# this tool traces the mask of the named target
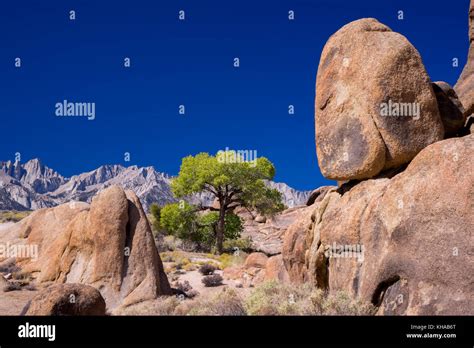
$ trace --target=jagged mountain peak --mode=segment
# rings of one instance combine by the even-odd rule
[[[96,193],[112,185],[118,185],[136,192],[146,210],[153,202],[162,205],[176,201],[170,187],[172,176],[158,171],[153,166],[141,167],[134,165],[126,167],[120,164],[104,164],[93,170],[66,178],[42,163],[40,159],[36,158],[23,163],[0,162],[0,208],[5,209],[16,209],[20,206],[24,209],[34,209],[58,205],[72,200],[90,202]],[[289,207],[305,204],[310,192],[302,192],[295,190],[283,183],[268,182],[268,185],[277,189],[282,193],[285,204]],[[201,194],[189,198],[190,202],[196,203],[201,202],[206,205],[212,204],[212,197]]]

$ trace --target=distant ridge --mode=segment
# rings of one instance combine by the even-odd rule
[[[170,187],[172,177],[164,173],[156,171],[153,167],[143,167],[133,166],[125,167],[121,165],[103,165],[96,169],[67,178],[45,165],[38,159],[33,159],[24,163],[8,161],[0,163],[0,210],[34,210],[47,207],[52,207],[70,201],[80,201],[89,202],[96,193],[112,185],[118,185],[126,189],[134,190],[146,210],[153,202],[161,205],[176,202]],[[311,191],[298,191],[283,183],[268,182],[269,186],[277,189],[282,193],[284,202],[289,208],[305,204]],[[205,205],[212,205],[212,196],[201,194],[189,198],[188,201],[195,203],[201,202]]]

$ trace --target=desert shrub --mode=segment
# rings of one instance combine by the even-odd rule
[[[359,299],[355,300],[346,293],[341,291],[334,294],[327,296],[323,302],[322,307],[323,314],[328,315],[375,315],[377,308],[370,303],[362,301]]]
[[[122,307],[115,310],[114,315],[127,315],[131,316],[136,315],[162,315],[164,316],[169,315],[173,315],[177,307],[180,305],[181,301],[177,297],[173,296],[167,297],[161,297],[155,300],[150,301],[146,301],[126,307]]]
[[[241,252],[238,253],[227,254],[225,253],[221,255],[220,255],[218,259],[220,263],[220,268],[223,269],[234,266],[240,265],[244,263],[247,256],[249,256],[245,253]]]
[[[226,291],[222,291],[217,294],[196,300],[191,303],[184,306],[180,310],[186,310],[188,315],[220,316],[240,316],[247,315],[240,296],[232,289],[226,289]]]
[[[29,284],[32,279],[33,279],[31,274],[28,272],[22,271],[19,271],[12,273],[12,279],[16,281],[22,285],[26,285]]]
[[[205,263],[207,264],[204,264],[200,267],[199,272],[203,275],[207,276],[208,275],[212,275],[218,268],[214,265],[210,263]]]
[[[287,285],[279,283],[275,281],[271,281],[262,284],[254,289],[254,291],[246,298],[245,305],[248,314],[251,315],[369,315],[374,314],[372,305],[361,301],[355,300],[346,294],[342,293],[327,296],[322,290],[314,287],[309,284],[295,285]]]
[[[199,267],[193,263],[190,263],[183,266],[183,268],[184,270],[190,272],[188,271],[193,271],[197,269]]]
[[[0,265],[0,273],[6,273],[4,274],[12,273],[12,274],[20,271],[21,270],[16,264],[13,258],[11,262],[9,262],[3,263],[1,267]]]
[[[202,283],[207,287],[214,287],[222,285],[223,280],[222,276],[221,276],[217,274],[211,274],[213,275],[208,275],[204,277],[203,276]]]
[[[177,282],[174,284],[174,288],[182,292],[186,293],[191,290],[192,290],[192,287],[188,281],[185,281],[181,282]]]
[[[21,284],[18,282],[10,282],[4,287],[3,291],[6,292],[21,290]]]
[[[18,222],[25,218],[26,217],[32,212],[30,211],[0,211],[0,223],[11,222]]]
[[[252,241],[249,237],[245,237],[243,238],[239,238],[234,240],[230,239],[231,240],[225,240],[223,246],[224,244],[224,250],[229,253],[232,253],[236,251],[236,250],[248,252],[251,250],[252,245]]]

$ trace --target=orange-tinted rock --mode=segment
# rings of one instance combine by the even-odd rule
[[[323,175],[327,178],[335,180],[365,179],[373,177],[383,170],[397,167],[408,162],[425,147],[443,138],[444,132],[435,97],[429,78],[418,52],[405,37],[373,19],[361,19],[348,24],[330,37],[323,50],[317,74],[315,111],[316,125],[316,143],[319,166]]]
[[[22,270],[33,274],[37,282],[74,283],[89,284],[99,289],[106,302],[109,309],[155,298],[160,295],[171,294],[171,290],[158,253],[155,246],[151,229],[142,207],[136,195],[130,191],[126,193],[117,186],[112,186],[95,196],[90,206],[84,203],[65,204],[60,206],[35,212],[7,233],[9,240],[25,244],[38,246],[39,252],[38,258],[18,260]]]
[[[82,284],[55,284],[43,290],[33,298],[24,310],[25,315],[32,316],[102,316],[106,314],[106,304],[100,292],[94,287]]]

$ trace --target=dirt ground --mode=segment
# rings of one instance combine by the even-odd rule
[[[25,306],[39,291],[21,290],[17,291],[5,292],[0,292],[0,315],[10,316],[11,315],[15,316],[20,314],[22,310]]]

